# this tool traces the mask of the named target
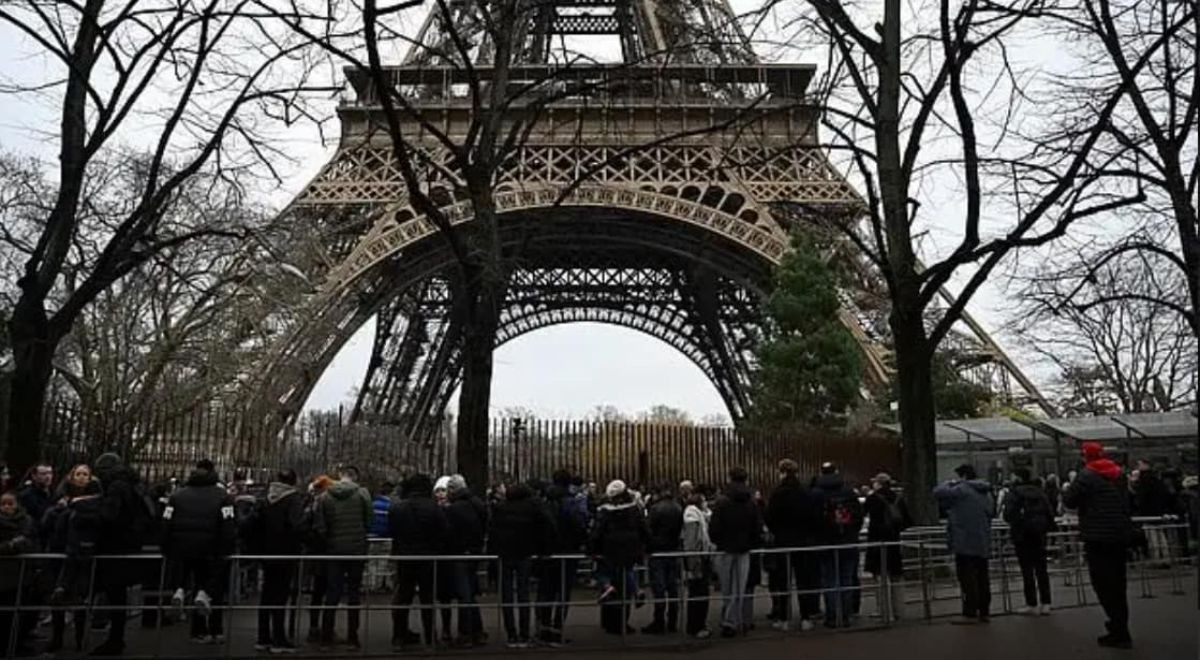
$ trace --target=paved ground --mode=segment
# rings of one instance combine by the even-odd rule
[[[495,609],[485,612],[485,626],[493,635],[491,645],[462,655],[447,651],[408,654],[453,658],[528,655],[547,660],[593,658],[677,659],[687,654],[715,660],[753,655],[753,660],[778,660],[800,658],[878,658],[882,660],[905,658],[971,660],[1044,660],[1124,658],[1145,658],[1149,660],[1191,660],[1200,657],[1200,619],[1198,615],[1196,578],[1190,575],[1181,582],[1186,593],[1173,595],[1171,582],[1161,577],[1147,582],[1155,598],[1139,598],[1140,586],[1136,581],[1129,586],[1136,648],[1131,652],[1101,649],[1094,642],[1102,630],[1103,614],[1095,605],[1079,606],[1076,597],[1081,592],[1093,603],[1094,595],[1056,578],[1055,601],[1065,606],[1048,617],[995,616],[988,626],[959,627],[950,625],[945,617],[956,607],[956,594],[947,586],[938,590],[933,623],[925,622],[916,593],[910,593],[909,619],[895,627],[883,628],[870,616],[875,604],[868,592],[863,607],[865,615],[854,630],[834,633],[822,630],[803,633],[778,633],[767,628],[762,618],[769,606],[761,596],[756,604],[759,628],[744,639],[701,642],[681,639],[633,635],[624,640],[603,635],[598,629],[595,609],[582,606],[573,611],[566,635],[575,641],[568,650],[506,651],[497,636],[501,629]],[[189,645],[185,626],[178,624],[157,630],[131,622],[129,657],[217,658],[225,654],[241,658],[253,655],[254,618],[251,611],[236,612],[229,642],[221,647]],[[389,648],[390,622],[388,611],[373,611],[363,629],[366,655],[396,656]],[[307,647],[302,654],[352,658],[355,654],[342,651],[321,654],[316,647]],[[649,621],[649,606],[634,612],[633,623],[639,626]],[[1003,611],[1003,591],[997,588],[993,611]],[[386,603],[385,597],[371,599],[376,606]],[[712,615],[715,619],[718,602],[714,597]],[[586,598],[588,592],[580,590],[575,598]]]

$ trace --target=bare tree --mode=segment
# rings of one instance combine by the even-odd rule
[[[800,43],[819,43],[829,55],[814,101],[820,106],[829,149],[845,164],[866,198],[863,213],[829,220],[858,246],[885,282],[890,301],[889,326],[894,347],[899,418],[903,431],[904,476],[918,518],[928,521],[937,517],[930,491],[936,479],[934,411],[931,376],[934,352],[961,319],[965,306],[1010,252],[1058,239],[1072,222],[1130,202],[1097,187],[1098,168],[1091,163],[1091,152],[1121,98],[1120,84],[1100,87],[1085,101],[1088,119],[1068,127],[1036,125],[1047,108],[1041,105],[1033,115],[1027,102],[1048,74],[1013,67],[1007,51],[1012,44],[1035,34],[1030,25],[1039,12],[1041,1],[944,0],[914,5],[884,0],[881,19],[855,4],[837,0],[810,0],[794,23]],[[961,199],[937,217],[938,232],[949,232],[956,245],[936,255],[923,254],[917,243],[931,221],[929,206],[936,209],[937,193],[954,184]],[[951,281],[961,285],[956,300],[943,306],[940,300]]]
[[[1108,216],[1104,234],[1092,243],[1084,258],[1089,265],[1077,270],[1076,286],[1068,292],[1083,306],[1147,299],[1145,295],[1183,317],[1195,337],[1200,337],[1200,214],[1197,209],[1200,174],[1200,16],[1196,3],[1167,0],[1087,0],[1046,6],[1055,28],[1080,62],[1077,76],[1067,91],[1076,97],[1119,83],[1127,92],[1097,147],[1099,154],[1113,163],[1105,174],[1111,185],[1144,192],[1145,201],[1117,216]],[[1156,270],[1177,269],[1183,289],[1164,296],[1142,290],[1130,291],[1110,287],[1101,292],[1094,286],[1105,278],[1094,276],[1114,262],[1152,260]]]
[[[191,241],[230,235],[228,226],[179,222],[169,212],[186,182],[200,174],[234,181],[261,166],[274,173],[270,161],[282,155],[266,129],[277,118],[289,122],[307,116],[305,92],[313,89],[304,55],[308,45],[260,13],[249,12],[250,2],[172,0],[114,3],[97,0],[51,4],[31,0],[0,5],[0,23],[7,24],[51,64],[59,78],[12,90],[30,97],[53,96],[61,133],[55,135],[57,161],[52,201],[22,267],[15,304],[7,320],[13,352],[13,381],[7,459],[19,469],[37,458],[41,414],[58,347],[87,307],[114,284],[145,264]],[[139,186],[118,215],[96,223],[88,214],[87,181],[102,175],[109,154],[128,141],[147,144],[145,157],[125,164],[136,169]],[[95,243],[97,259],[73,274],[69,290],[64,289],[65,268],[74,245],[81,240]]]
[[[1120,412],[1125,413],[1165,411],[1188,407],[1196,401],[1197,343],[1184,317],[1157,301],[1187,299],[1186,285],[1179,270],[1159,269],[1153,261],[1145,258],[1110,262],[1098,268],[1087,262],[1071,263],[1059,273],[1049,269],[1030,278],[1012,326],[1029,348],[1059,369],[1063,392],[1058,395],[1065,411],[1080,413]],[[1084,270],[1091,281],[1088,288],[1097,300],[1079,297],[1075,279]]]

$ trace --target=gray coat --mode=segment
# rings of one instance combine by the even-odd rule
[[[941,508],[946,512],[948,517],[947,532],[947,542],[952,554],[976,557],[990,557],[991,519],[996,512],[991,494],[991,485],[982,479],[970,481],[949,481],[938,486],[932,491]]]

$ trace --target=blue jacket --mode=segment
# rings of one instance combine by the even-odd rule
[[[977,557],[990,557],[991,519],[996,512],[991,494],[991,484],[982,480],[945,482],[934,489],[933,493],[941,508],[946,512],[948,517],[947,530],[949,548],[953,554]]]
[[[373,537],[389,537],[389,521],[388,523],[389,510],[393,502],[391,498],[385,495],[379,494],[372,499],[373,517],[369,530],[369,535]]]

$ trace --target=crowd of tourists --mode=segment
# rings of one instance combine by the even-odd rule
[[[387,538],[396,561],[392,602],[392,646],[402,651],[440,643],[465,648],[488,643],[479,604],[484,574],[500,596],[504,640],[510,648],[561,644],[582,556],[593,558],[586,582],[594,588],[604,632],[615,635],[676,633],[707,639],[712,585],[719,587],[719,635],[742,636],[753,628],[754,591],[765,579],[772,598],[768,619],[776,630],[850,627],[861,611],[860,559],[880,585],[880,616],[896,619],[904,614],[903,589],[890,587],[903,576],[900,534],[913,523],[904,499],[886,472],[875,475],[865,493],[850,488],[834,463],[823,464],[818,475],[802,475],[792,459],[779,461],[779,481],[766,493],[747,484],[747,471],[735,468],[721,487],[686,482],[640,489],[616,479],[601,489],[564,469],[549,480],[499,484],[476,494],[461,475],[411,475],[397,487],[385,483],[372,497],[352,466],[302,482],[294,471],[283,470],[260,492],[239,477],[223,485],[211,460],[200,461],[183,483],[150,488],[114,453],[72,468],[56,488],[52,466],[37,465],[22,485],[0,496],[0,592],[0,648],[31,654],[39,618],[47,611],[51,629],[47,652],[64,649],[68,619],[73,625],[75,647],[81,650],[89,617],[104,616],[108,637],[91,655],[116,656],[125,651],[126,590],[137,583],[170,595],[171,611],[190,610],[190,637],[198,645],[224,642],[232,554],[241,552],[240,565],[262,569],[256,651],[282,654],[296,651],[290,631],[308,623],[307,641],[323,648],[359,648],[365,573],[372,537]],[[1076,512],[1094,587],[1108,619],[1102,646],[1130,647],[1124,563],[1139,534],[1130,517],[1136,499],[1158,476],[1141,465],[1137,485],[1093,443],[1083,444],[1085,466],[1062,489],[1019,470],[1000,494],[967,464],[933,492],[943,512],[962,594],[962,624],[989,621],[992,520],[999,513],[1008,524],[1024,580],[1025,614],[1049,614],[1052,606],[1045,547],[1060,505]],[[1,557],[36,552],[55,553],[60,559],[24,561],[18,571]],[[652,604],[652,622],[638,630],[629,624],[632,609]],[[310,607],[293,622],[286,616],[303,591],[311,593]],[[138,560],[137,554],[157,544],[166,562]],[[1195,483],[1179,498],[1185,507],[1196,506]],[[638,567],[644,567],[649,589],[641,588]],[[869,548],[857,548],[864,525]],[[411,609],[418,609],[419,629],[412,628]],[[93,613],[88,602],[105,605]]]

